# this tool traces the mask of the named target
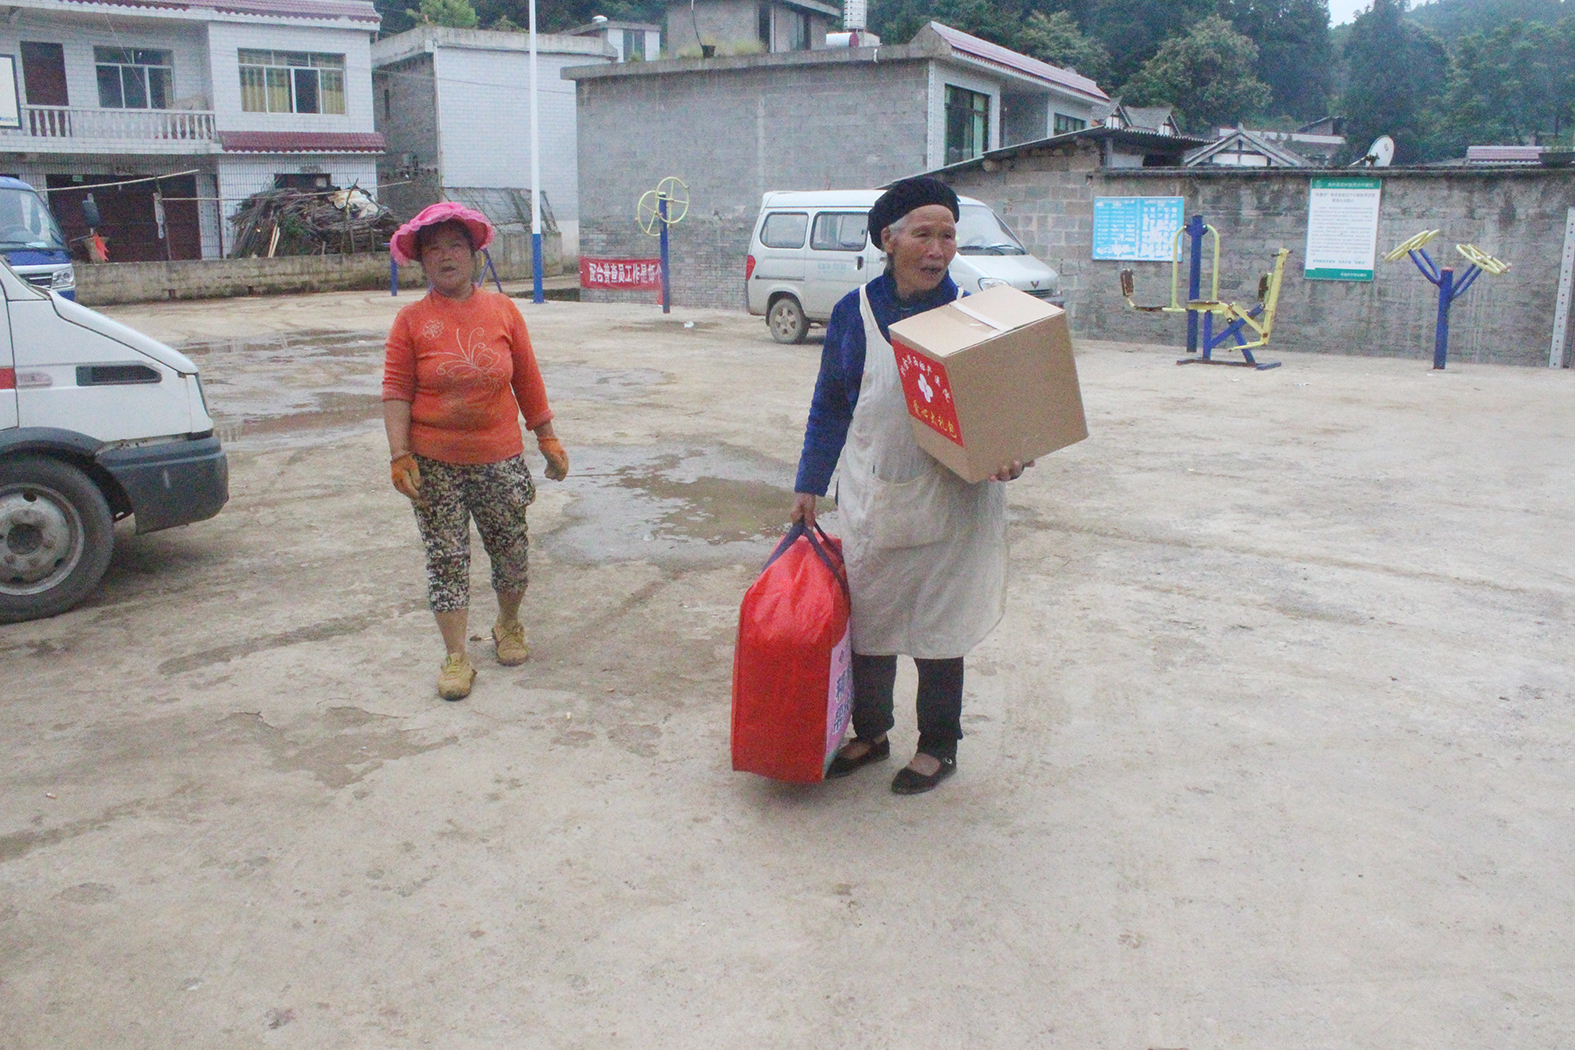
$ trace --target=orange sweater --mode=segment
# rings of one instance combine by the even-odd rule
[[[524,451],[518,417],[522,412],[529,430],[553,418],[523,318],[511,298],[477,288],[467,300],[455,301],[434,292],[400,310],[387,338],[382,398],[411,402],[410,450],[423,457],[456,464],[496,463]]]

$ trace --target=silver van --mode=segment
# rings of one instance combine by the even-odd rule
[[[800,343],[813,323],[824,323],[841,297],[884,271],[884,253],[870,239],[865,228],[868,210],[881,195],[881,190],[838,190],[764,193],[746,264],[746,294],[749,313],[766,317],[768,329],[779,343]],[[961,196],[957,251],[949,275],[965,294],[1005,284],[1062,306],[1057,272],[1028,253],[1010,229],[981,201]]]

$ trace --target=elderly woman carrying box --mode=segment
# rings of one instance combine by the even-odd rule
[[[897,654],[914,657],[918,672],[917,713],[919,736],[917,755],[891,782],[894,793],[913,794],[930,790],[955,771],[961,721],[964,657],[995,626],[1003,612],[1007,554],[1004,482],[1021,476],[1026,463],[1003,464],[989,480],[970,485],[929,456],[915,442],[888,330],[893,322],[956,300],[959,291],[947,274],[956,249],[957,196],[935,178],[921,177],[895,182],[870,210],[867,227],[887,255],[887,271],[839,302],[830,318],[796,481],[792,518],[814,523],[817,496],[824,495],[840,458],[837,501],[844,523],[844,548],[852,602],[850,627],[853,656],[853,738],[842,746],[826,774],[838,778],[889,756]]]
[[[437,684],[440,697],[455,701],[469,695],[476,673],[466,653],[470,555],[469,522],[474,518],[489,558],[499,611],[492,633],[497,662],[510,667],[526,661],[529,652],[519,610],[528,581],[527,509],[536,493],[524,459],[519,417],[535,435],[550,479],[563,480],[569,459],[553,432],[551,411],[523,318],[511,298],[476,287],[477,252],[492,240],[494,229],[482,214],[449,201],[430,206],[396,231],[390,249],[398,263],[420,262],[431,288],[424,298],[401,309],[387,338],[382,391],[393,486],[411,500],[426,555],[429,600],[447,651]]]

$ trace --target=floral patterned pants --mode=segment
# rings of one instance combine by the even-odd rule
[[[426,554],[429,604],[433,612],[451,612],[469,607],[470,543],[470,522],[473,517],[491,563],[491,583],[496,591],[524,591],[528,583],[528,530],[525,512],[536,496],[533,481],[521,455],[491,464],[452,464],[416,456],[421,476],[420,492],[424,503],[412,503]]]

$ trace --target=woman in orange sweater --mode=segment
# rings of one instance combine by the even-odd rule
[[[401,309],[387,338],[382,396],[394,487],[411,500],[426,553],[429,601],[448,652],[437,683],[440,697],[456,701],[469,695],[476,673],[466,653],[470,557],[469,522],[473,516],[490,560],[499,613],[492,634],[497,661],[507,667],[523,663],[530,655],[518,611],[529,579],[526,509],[536,496],[531,474],[524,461],[519,416],[535,435],[550,479],[563,480],[569,461],[552,428],[552,414],[523,319],[511,298],[482,289],[475,284],[476,253],[493,239],[493,227],[482,214],[449,201],[428,207],[395,233],[390,248],[399,263],[420,262],[431,287],[426,297]]]

